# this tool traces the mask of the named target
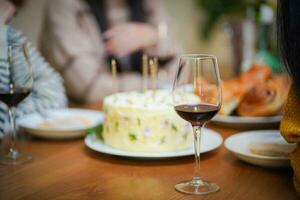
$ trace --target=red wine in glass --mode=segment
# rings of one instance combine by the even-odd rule
[[[31,90],[30,88],[17,88],[15,89],[14,89],[6,91],[0,91],[0,101],[1,101],[7,105],[9,107],[15,107],[22,101],[30,94]]]
[[[217,59],[214,55],[202,54],[187,54],[180,56],[177,72],[173,84],[173,103],[176,113],[183,119],[191,123],[193,128],[195,156],[195,164],[194,175],[192,179],[175,184],[175,189],[180,192],[187,194],[198,195],[204,195],[213,193],[219,191],[220,187],[215,183],[202,179],[200,171],[200,162],[201,130],[204,125],[216,115],[220,108],[222,100],[221,89],[221,81],[219,73]]]
[[[29,95],[31,91],[33,86],[33,82],[32,65],[30,55],[28,49],[28,44],[24,43],[16,44],[12,44],[1,46],[2,50],[7,51],[7,56],[3,59],[7,64],[7,74],[3,76],[8,80],[6,81],[0,80],[0,101],[7,105],[8,108],[9,124],[5,130],[8,143],[7,150],[5,154],[0,155],[0,164],[11,165],[15,165],[24,163],[32,160],[32,156],[29,154],[21,152],[17,147],[17,137],[18,133],[16,124],[15,113],[15,108]]]
[[[178,115],[185,120],[190,122],[193,126],[198,126],[202,125],[206,122],[208,121],[215,116],[215,114],[219,111],[219,107],[215,105],[207,104],[183,105],[185,104],[181,105],[175,106],[175,109]]]
[[[159,65],[164,66],[165,65],[175,58],[175,55],[164,55],[166,56],[162,56],[158,57],[158,61]]]
[[[149,55],[150,60],[151,59],[158,58],[158,62],[159,66],[164,66],[169,63],[169,62],[175,58],[175,55],[169,54],[165,55]]]

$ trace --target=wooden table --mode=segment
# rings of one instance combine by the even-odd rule
[[[135,199],[140,200],[153,199],[157,200],[178,199],[256,200],[290,200],[297,199],[292,183],[292,169],[278,170],[268,169],[255,166],[239,161],[222,146],[217,150],[201,155],[201,169],[203,178],[216,182],[222,188],[218,193],[206,196],[197,196],[185,195],[175,191],[173,186],[178,182],[191,178],[193,171],[194,161],[193,156],[163,160],[140,160],[106,155],[89,150],[84,144],[83,139],[64,141],[53,141],[37,139],[31,139],[23,150],[31,153],[35,156],[33,162],[17,166],[0,166],[0,200],[21,199],[39,200],[56,199],[83,199],[120,200]],[[209,127],[221,133],[224,139],[240,130],[227,129],[220,127]]]

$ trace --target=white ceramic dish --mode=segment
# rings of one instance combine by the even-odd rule
[[[220,124],[220,125],[233,127],[240,128],[265,128],[269,128],[278,126],[280,121],[282,117],[281,115],[272,116],[264,117],[248,117],[230,116],[216,115],[211,121],[216,124]]]
[[[18,119],[18,123],[20,127],[25,129],[25,131],[35,136],[52,139],[66,139],[79,137],[84,136],[86,130],[89,128],[95,127],[103,122],[103,113],[101,112],[89,110],[79,109],[75,109],[67,108],[65,109],[57,109],[46,111],[43,115],[36,113],[27,115]],[[65,119],[70,120],[77,118],[81,118],[87,120],[88,123],[79,123],[64,127],[41,127],[41,123],[49,121],[56,122],[53,120],[60,120],[64,121]]]
[[[258,130],[256,131],[248,131],[239,133],[231,136],[225,140],[225,147],[230,151],[238,158],[246,162],[256,165],[266,167],[278,168],[279,167],[288,167],[290,164],[289,158],[284,156],[278,157],[268,156],[264,156],[251,153],[249,149],[249,143],[253,141],[265,141],[263,140],[269,137],[278,137],[280,134],[278,130]]]
[[[166,158],[177,157],[193,155],[194,154],[194,150],[193,146],[187,149],[169,152],[157,152],[153,153],[139,152],[132,152],[120,150],[105,144],[101,140],[97,139],[96,135],[89,135],[85,137],[85,144],[91,149],[98,152],[113,155],[127,157],[141,158],[154,159]],[[201,146],[201,153],[203,153],[211,151],[217,148],[221,145],[223,140],[221,135],[214,131],[206,128],[204,128],[202,133]]]

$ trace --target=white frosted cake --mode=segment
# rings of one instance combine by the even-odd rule
[[[140,92],[138,91],[114,94],[105,98],[103,107],[105,116],[103,135],[104,143],[113,147],[127,151],[142,152],[160,152],[184,149],[190,147],[192,140],[192,129],[189,123],[180,118],[176,113],[172,105],[172,96],[171,92],[163,90],[157,90],[153,95],[153,91]]]

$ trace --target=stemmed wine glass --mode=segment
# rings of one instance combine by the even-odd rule
[[[175,189],[183,193],[199,195],[210,194],[219,190],[219,186],[216,184],[202,179],[200,175],[200,148],[201,130],[205,123],[215,116],[216,113],[220,110],[221,106],[222,93],[221,90],[221,82],[218,68],[217,59],[214,55],[198,54],[188,54],[180,57],[179,65],[173,86],[173,101],[175,110],[180,117],[189,122],[190,122],[193,128],[194,136],[195,162],[195,169],[193,179],[179,183],[175,185]]]
[[[7,105],[10,125],[9,129],[6,131],[9,139],[9,145],[8,152],[4,155],[0,155],[0,163],[12,165],[19,164],[23,163],[32,159],[32,155],[21,153],[17,147],[17,135],[15,113],[15,107],[30,94],[33,86],[32,72],[31,63],[29,57],[27,45],[25,42],[21,44],[6,45],[0,46],[1,54],[3,60],[0,64],[0,69],[1,73],[0,80],[0,100]]]
[[[155,48],[148,49],[147,52],[148,55],[150,59],[157,59],[159,66],[163,67],[164,66],[171,61],[175,56],[175,52],[174,48],[176,48],[171,39],[170,36],[167,23],[163,22],[160,22],[158,25],[158,42]]]

